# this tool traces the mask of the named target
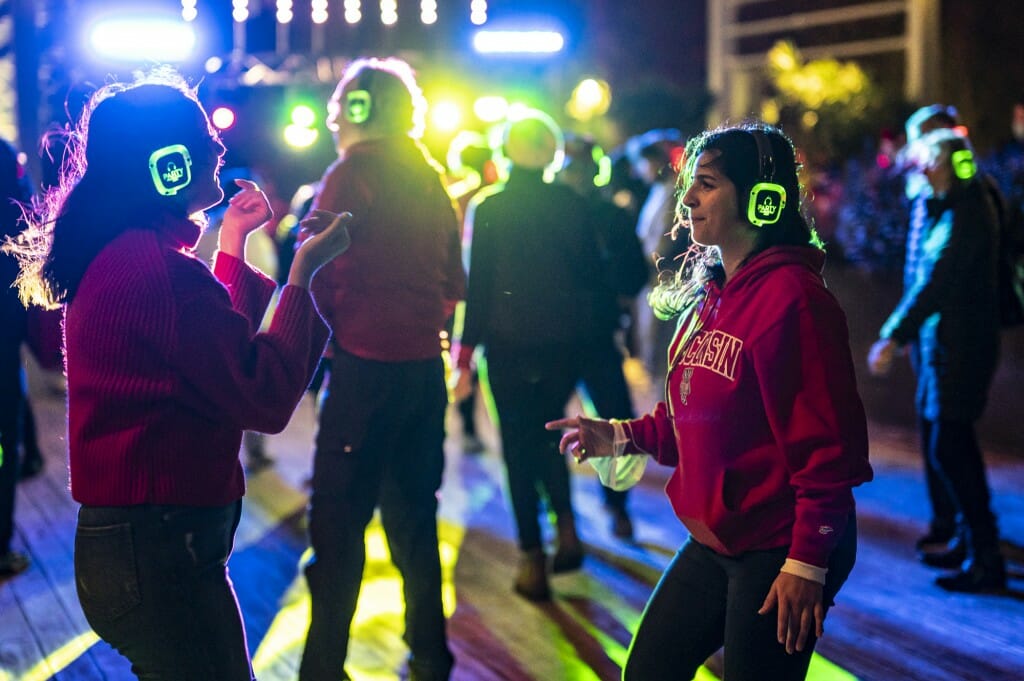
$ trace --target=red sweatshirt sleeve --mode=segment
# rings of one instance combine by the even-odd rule
[[[809,290],[806,300],[789,305],[781,318],[753,343],[753,358],[768,422],[778,446],[785,458],[796,499],[795,519],[789,558],[826,568],[829,556],[843,533],[854,504],[852,488],[871,479],[872,473],[869,465],[865,414],[857,389],[845,318],[835,299],[823,288]]]
[[[672,420],[665,402],[659,402],[653,412],[624,423],[624,430],[629,440],[626,446],[625,453],[647,453],[654,457],[660,464],[673,467],[678,464],[679,454]]]
[[[348,226],[352,241],[349,251],[358,250],[360,246],[357,234],[371,199],[368,189],[351,168],[350,164],[340,161],[328,168],[321,183],[321,188],[313,203],[312,208],[338,213],[349,211],[353,216]],[[332,329],[337,330],[344,321],[338,311],[338,291],[344,288],[342,281],[342,258],[337,258],[322,267],[313,278],[312,290],[321,314]]]
[[[242,283],[256,274],[236,261],[221,267],[234,269],[233,296],[238,296],[237,303],[201,264],[182,258],[170,264],[171,285],[175,298],[174,330],[170,351],[170,361],[180,376],[183,401],[192,405],[211,419],[233,424],[240,428],[272,433],[282,431],[309,383],[327,340],[328,330],[319,315],[308,291],[294,286],[284,287],[269,330],[252,336],[252,320],[237,310],[255,310],[256,304],[250,297],[259,295],[261,286],[254,282]]]

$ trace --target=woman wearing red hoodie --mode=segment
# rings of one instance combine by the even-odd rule
[[[691,678],[707,657],[725,646],[725,673],[731,681],[804,679],[827,609],[854,565],[856,545],[853,487],[870,480],[865,415],[857,392],[845,316],[820,275],[825,258],[817,236],[801,213],[798,167],[792,142],[777,129],[756,122],[705,132],[688,143],[679,210],[696,246],[676,277],[656,288],[648,300],[659,314],[680,319],[671,348],[665,399],[649,414],[633,420],[608,422],[577,417],[549,423],[549,428],[568,428],[561,447],[579,459],[640,454],[675,469],[665,491],[690,535],[653,592],[632,643],[623,676],[626,681]]]

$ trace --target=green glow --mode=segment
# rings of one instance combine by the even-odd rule
[[[807,681],[858,681],[858,677],[844,670],[815,652],[811,660],[807,677]]]

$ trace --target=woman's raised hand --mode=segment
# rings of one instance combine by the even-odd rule
[[[234,181],[241,189],[230,199],[221,224],[219,236],[220,250],[240,259],[244,259],[244,247],[247,236],[271,219],[273,215],[268,199],[255,182],[238,178]]]

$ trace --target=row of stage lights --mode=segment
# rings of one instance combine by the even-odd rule
[[[379,0],[380,23],[390,26],[398,22],[398,9],[397,0]],[[344,0],[344,20],[349,24],[358,24],[363,18],[363,0]],[[291,22],[295,15],[295,3],[291,0],[276,0],[275,13],[277,23],[286,24]],[[436,0],[420,0],[420,21],[427,26],[436,23],[438,19],[438,4]],[[482,25],[487,22],[488,0],[470,0],[470,21],[475,25]],[[329,17],[327,0],[310,0],[310,16],[314,24],[325,24]],[[237,23],[243,23],[250,18],[249,0],[232,0],[232,18]],[[199,16],[198,0],[181,0],[182,7],[181,16],[187,22],[195,21]]]
[[[607,111],[611,97],[608,83],[589,78],[581,81],[574,90],[565,108],[570,117],[578,121],[586,121]],[[283,138],[290,148],[301,149],[312,146],[319,138],[318,121],[323,119],[307,103],[296,103],[291,108],[288,122],[283,131]],[[508,120],[518,119],[529,107],[522,103],[510,102],[500,95],[490,95],[477,98],[472,105],[472,114],[477,122],[470,127],[494,126]],[[428,107],[428,134],[447,136],[465,137],[465,131],[456,135],[464,125],[467,116],[460,104],[451,99],[439,98]],[[237,115],[230,106],[218,105],[211,111],[211,121],[220,131],[232,128],[237,121]]]

